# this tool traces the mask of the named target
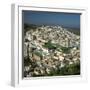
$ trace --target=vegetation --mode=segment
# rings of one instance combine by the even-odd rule
[[[24,35],[28,30],[32,29],[35,30],[37,27],[37,25],[29,24],[24,24],[24,28],[25,30],[24,31]]]
[[[34,54],[36,54],[38,56],[42,57],[43,55],[41,51],[35,51]]]
[[[24,66],[29,66],[30,64],[30,58],[28,57],[24,57]]]
[[[60,73],[58,74],[63,75],[79,75],[80,73],[80,63],[77,63],[73,64],[64,66],[66,67],[61,68]]]
[[[63,53],[70,53],[70,51],[71,47],[61,47],[63,46],[60,47]]]
[[[60,48],[60,45],[58,44],[53,43],[49,40],[46,44],[45,42],[45,46],[44,44],[43,46],[49,49],[56,49]]]
[[[52,72],[48,75],[51,76],[57,76],[61,75],[59,76],[66,75],[80,75],[80,63],[77,63],[73,64],[69,65],[69,64],[65,66],[60,69],[59,68],[55,71],[56,70],[50,71]]]
[[[71,28],[67,30],[77,35],[80,35],[80,29],[76,28]]]
[[[38,27],[36,25],[30,24],[24,24],[24,29],[36,29]]]
[[[33,75],[33,77],[44,76],[58,76],[71,75],[80,75],[80,63],[76,63],[69,65],[69,64],[64,67],[63,66],[60,70],[59,68],[56,70],[52,69],[54,70],[50,70],[52,71],[48,74],[42,75]]]
[[[45,47],[49,49],[54,49],[55,51],[55,49],[59,51],[62,50],[63,53],[69,53],[71,48],[72,47],[65,47],[61,46],[58,44],[51,43],[51,41],[47,41],[49,42],[45,43],[44,47]]]
[[[46,45],[42,45],[45,47],[49,49],[56,49],[56,48],[55,44],[51,43],[50,39],[47,43],[44,44]]]

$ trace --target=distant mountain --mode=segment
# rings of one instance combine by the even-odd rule
[[[69,31],[77,35],[80,35],[80,28],[70,27],[63,27],[65,28]]]

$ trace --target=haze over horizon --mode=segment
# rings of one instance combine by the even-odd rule
[[[78,13],[80,14],[72,13],[68,13],[54,12],[50,12],[36,11],[25,11],[27,10],[23,11],[23,19],[24,21],[23,22],[27,24],[43,25],[60,25],[66,27],[76,28],[80,28],[80,15],[82,14]]]

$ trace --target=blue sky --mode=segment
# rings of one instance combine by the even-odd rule
[[[80,14],[71,13],[67,13],[53,12],[47,12],[33,11],[23,11],[24,23],[30,24],[41,25],[61,25],[65,27],[69,27],[80,28]]]

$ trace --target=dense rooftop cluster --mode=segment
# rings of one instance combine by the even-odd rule
[[[61,27],[62,26],[47,26],[41,25],[43,26],[37,26],[34,28],[28,28],[24,35],[24,77],[31,77],[42,76],[46,76],[69,75],[76,75],[80,74],[80,36],[70,32],[66,29]]]

